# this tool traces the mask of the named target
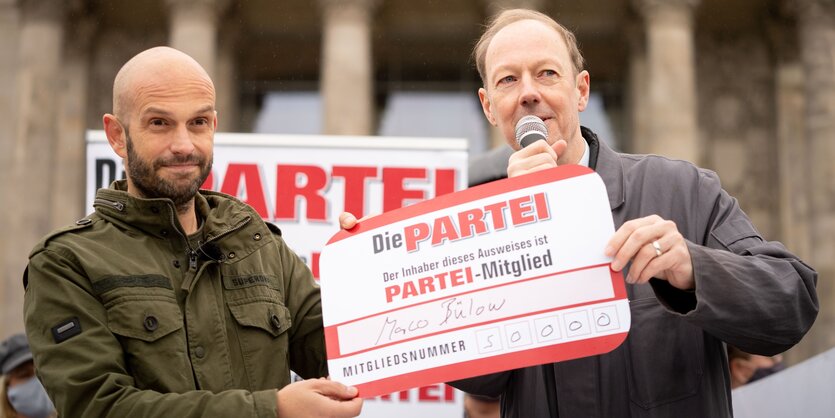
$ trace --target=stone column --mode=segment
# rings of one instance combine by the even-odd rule
[[[371,25],[373,12],[380,0],[320,0],[323,18],[323,27],[321,83],[320,89],[324,110],[324,134],[359,135],[369,135],[374,133],[373,69],[371,43]]]
[[[804,69],[801,61],[794,6],[794,0],[784,0],[782,9],[778,9],[778,13],[766,27],[771,50],[775,58],[774,74],[776,133],[777,148],[771,152],[776,154],[779,198],[778,203],[778,239],[785,244],[788,249],[804,260],[810,260],[811,254],[809,208],[810,196],[809,181],[811,174],[809,163],[809,152],[808,137],[805,130],[806,104]],[[792,9],[787,9],[791,1]]]
[[[23,291],[20,280],[27,262],[27,255],[36,242],[54,227],[51,216],[51,203],[54,199],[54,186],[51,175],[54,168],[56,141],[58,134],[59,95],[61,91],[62,53],[64,37],[64,22],[65,2],[58,0],[25,0],[20,3],[21,13],[19,43],[19,67],[17,79],[18,95],[18,125],[16,139],[4,151],[12,155],[13,174],[9,186],[10,192],[3,197],[13,200],[13,205],[4,216],[10,223],[3,236],[15,240],[6,244],[5,258],[0,275],[5,283],[4,299],[2,303],[3,334],[22,330],[22,303]]]
[[[651,118],[647,104],[648,88],[646,46],[644,40],[644,34],[638,24],[631,24],[628,28],[627,34],[629,42],[628,95],[630,140],[628,151],[636,153],[648,153],[648,123]]]
[[[87,110],[89,102],[90,56],[91,42],[98,27],[92,16],[86,16],[82,13],[72,14],[81,18],[71,22],[67,22],[72,39],[65,47],[61,75],[61,90],[59,98],[58,133],[56,140],[52,177],[53,199],[51,203],[51,225],[64,225],[76,220],[85,215],[86,165],[86,144]]]
[[[189,55],[202,65],[211,78],[215,77],[217,54],[217,30],[219,15],[228,5],[228,0],[166,0],[170,10],[169,45]]]
[[[649,152],[699,163],[701,158],[697,120],[697,102],[695,82],[693,12],[700,0],[636,0],[638,8],[644,18],[646,38],[648,95],[646,101],[648,115],[647,122],[647,151]]]
[[[16,137],[18,100],[17,93],[18,50],[19,34],[19,14],[17,0],[0,0],[0,51],[5,51],[5,57],[0,62],[0,114],[4,115],[6,123],[0,124],[0,149],[4,150],[0,155],[0,197],[0,213],[9,214],[14,210],[17,204],[16,199],[9,198],[12,194],[11,186],[14,175],[14,149]],[[0,338],[4,338],[10,334],[20,329],[21,324],[7,320],[9,314],[8,310],[19,306],[20,282],[17,276],[8,274],[11,272],[3,266],[0,270],[0,319]],[[17,245],[11,234],[1,234],[0,239],[0,265],[4,266],[14,261],[7,256]],[[0,230],[9,231],[12,226],[11,220],[4,215],[0,220]]]
[[[828,0],[803,0],[798,2],[798,23],[802,64],[805,81],[805,132],[808,139],[808,157],[810,174],[808,178],[810,191],[809,226],[811,240],[811,265],[820,273],[817,288],[821,306],[821,310],[807,345],[813,354],[835,346],[835,333],[831,332],[835,324],[835,281],[835,183],[835,86],[835,3]]]
[[[236,25],[223,25],[229,35],[225,34],[219,39],[218,52],[214,80],[216,89],[217,101],[216,106],[218,113],[218,131],[229,132],[237,132],[241,130],[240,111],[240,90],[237,64],[238,60],[237,51],[237,45],[239,40],[240,28]]]

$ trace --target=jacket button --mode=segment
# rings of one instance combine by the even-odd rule
[[[168,230],[161,230],[160,233],[163,237],[166,237],[168,234]]]
[[[205,349],[201,346],[197,346],[194,351],[195,356],[198,358],[203,358],[205,354]]]
[[[143,324],[144,322],[144,326],[147,331],[152,332],[158,329],[158,321],[156,317],[152,315],[147,315],[144,319]]]
[[[237,255],[233,252],[231,252],[228,254],[228,258],[230,259],[234,259],[236,256]]]
[[[86,225],[91,223],[92,221],[92,220],[88,218],[84,218],[77,221],[76,222],[77,225]]]
[[[275,313],[272,313],[270,317],[270,322],[274,329],[280,329],[280,325],[281,325],[279,318]]]
[[[180,261],[175,259],[174,261],[173,259],[173,266],[176,268],[180,268],[181,264]]]
[[[261,239],[262,237],[260,233],[256,233],[253,235],[253,239],[256,241],[262,240]]]

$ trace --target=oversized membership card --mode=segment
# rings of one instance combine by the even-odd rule
[[[418,386],[545,363],[554,362],[609,352],[623,342],[630,327],[630,313],[622,275],[609,269],[611,260],[602,253],[614,230],[606,190],[601,178],[589,168],[574,165],[558,167],[465,190],[382,214],[359,223],[354,229],[337,233],[324,248],[320,261],[323,311],[330,378],[357,387],[365,398]]]

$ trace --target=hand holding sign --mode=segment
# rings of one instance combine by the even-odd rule
[[[394,211],[360,222],[354,229],[336,234],[325,248],[320,261],[324,320],[330,371],[333,378],[358,387],[363,398],[425,384],[607,352],[621,344],[629,328],[630,318],[622,276],[609,269],[610,259],[602,252],[614,230],[605,190],[601,179],[590,170],[579,166],[564,166],[455,193]]]

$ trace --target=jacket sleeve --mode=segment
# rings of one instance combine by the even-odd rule
[[[326,357],[320,292],[318,284],[314,281],[311,271],[307,266],[286,244],[278,235],[274,235],[278,243],[281,256],[287,307],[290,311],[292,322],[289,338],[289,353],[291,369],[303,378],[323,377],[328,375]]]
[[[31,256],[28,268],[28,285],[24,300],[24,316],[26,329],[39,377],[57,408],[60,417],[152,417],[169,416],[184,417],[225,416],[274,418],[276,414],[276,390],[255,391],[233,390],[216,393],[194,390],[181,393],[162,393],[137,388],[126,364],[123,351],[117,338],[108,328],[105,308],[94,295],[88,281],[70,252],[59,248],[42,249]],[[80,333],[59,342],[53,337],[53,328],[74,318],[80,326]]]
[[[665,281],[652,279],[651,283],[659,300],[669,309],[722,340],[752,354],[772,355],[782,352],[799,342],[812,325],[818,313],[818,301],[815,288],[818,274],[785,248],[781,243],[765,241],[756,230],[735,199],[722,190],[718,177],[711,172],[699,171],[698,197],[694,200],[696,223],[705,232],[697,231],[705,237],[701,243],[687,242],[693,265],[695,284],[695,292],[684,292],[674,288]]]

